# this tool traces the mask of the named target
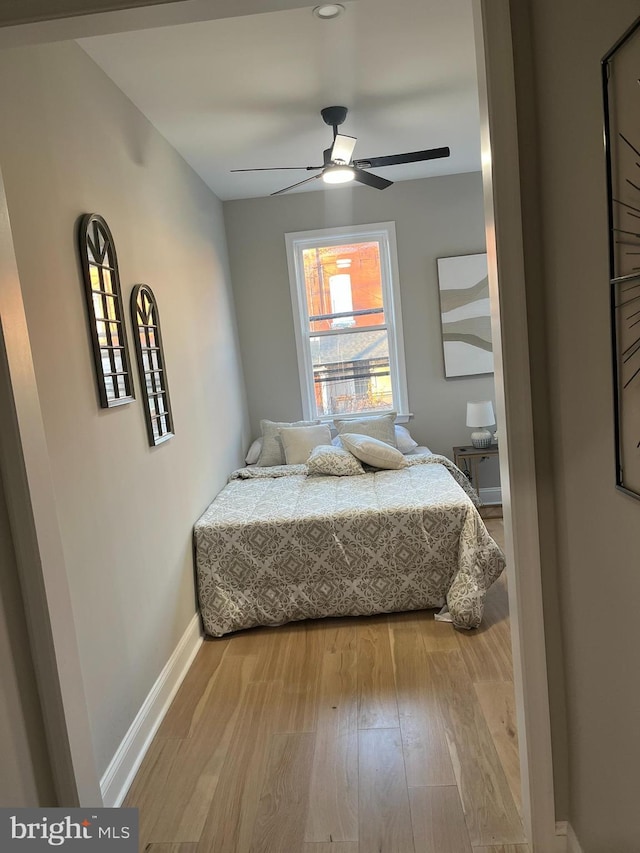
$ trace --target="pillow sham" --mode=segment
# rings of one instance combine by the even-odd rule
[[[338,436],[342,436],[345,433],[363,435],[378,439],[395,448],[396,446],[395,421],[397,413],[394,411],[381,415],[369,416],[355,419],[351,418],[334,418],[334,423]]]
[[[391,470],[396,470],[407,466],[408,462],[402,453],[396,448],[390,446],[385,442],[366,435],[344,433],[340,437],[345,448],[361,461],[373,467]]]
[[[253,441],[246,455],[245,460],[245,465],[255,465],[259,458],[262,448],[263,441],[261,437]]]
[[[306,463],[312,450],[317,446],[330,444],[331,438],[331,432],[327,423],[310,426],[293,426],[280,428],[280,435],[287,464],[301,464]]]
[[[413,439],[408,429],[400,425],[395,425],[395,431],[396,445],[399,451],[404,454],[410,453],[418,446],[418,442]]]
[[[413,453],[420,445],[413,438],[405,427],[399,425],[395,425],[395,435],[397,447],[398,450],[405,455]],[[339,435],[332,439],[332,444],[336,447],[342,447],[342,443]]]
[[[284,451],[280,437],[279,430],[284,427],[299,426],[310,426],[318,424],[319,420],[308,421],[286,422],[275,422],[268,420],[260,420],[263,444],[258,460],[256,464],[260,467],[268,467],[286,464]]]
[[[337,476],[349,476],[363,474],[364,470],[358,460],[348,450],[328,444],[317,446],[312,450],[307,462],[309,474]]]

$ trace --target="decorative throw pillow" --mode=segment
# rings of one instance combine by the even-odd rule
[[[390,446],[385,442],[369,436],[355,434],[343,433],[340,437],[345,448],[361,461],[373,467],[384,469],[396,470],[407,466],[407,460],[399,450]]]
[[[395,425],[395,431],[396,445],[399,451],[404,454],[410,453],[418,446],[418,442],[415,441],[411,435],[408,429],[400,425]]]
[[[279,432],[281,428],[295,426],[309,426],[319,424],[318,420],[311,421],[285,422],[273,422],[269,420],[261,420],[261,426],[263,445],[257,464],[260,467],[268,467],[286,464],[284,450]]]
[[[307,462],[309,474],[340,476],[350,476],[364,473],[362,466],[358,460],[348,451],[332,445],[319,445],[312,450]]]
[[[311,426],[302,426],[280,427],[280,435],[287,464],[301,464],[306,463],[312,450],[319,445],[328,445],[331,440],[331,432],[327,423]]]
[[[363,435],[378,439],[395,448],[397,446],[394,425],[397,414],[395,411],[382,414],[384,415],[370,416],[356,419],[338,418],[334,418],[334,422],[338,435],[341,436],[345,433]]]
[[[262,448],[263,443],[262,438],[257,438],[251,445],[249,449],[245,458],[245,465],[255,465],[259,458]]]

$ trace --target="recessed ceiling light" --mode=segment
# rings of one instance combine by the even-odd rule
[[[341,4],[332,4],[326,3],[315,7],[312,11],[316,17],[326,20],[335,18],[342,14],[345,10],[345,7]]]

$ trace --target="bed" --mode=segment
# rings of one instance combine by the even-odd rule
[[[415,454],[400,471],[372,471],[352,477],[308,476],[305,464],[239,469],[194,526],[198,595],[205,633],[215,636],[258,625],[278,625],[301,619],[448,607],[455,627],[469,629],[481,623],[486,591],[504,569],[504,556],[486,529],[476,508],[477,497],[463,474],[446,457]]]

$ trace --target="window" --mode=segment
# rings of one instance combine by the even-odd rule
[[[286,240],[304,417],[330,419],[333,415],[394,410],[407,415],[408,408],[403,348],[394,222],[337,229],[327,229],[286,234]]]

